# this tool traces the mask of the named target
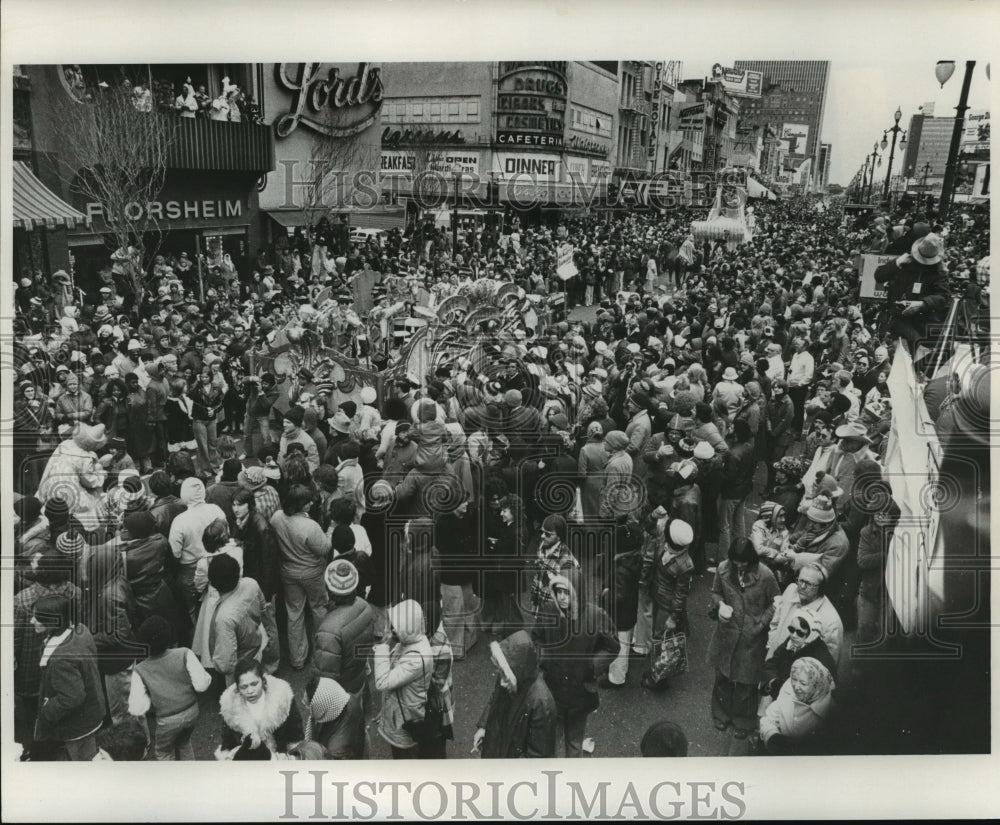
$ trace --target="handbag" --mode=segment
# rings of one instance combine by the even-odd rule
[[[420,744],[432,741],[440,737],[443,720],[443,713],[440,709],[431,706],[429,694],[425,701],[423,718],[417,719],[407,719],[397,690],[396,696],[403,722],[402,727],[415,742]],[[422,678],[425,678],[425,664],[421,655]]]
[[[650,653],[650,670],[653,680],[657,682],[686,673],[688,668],[686,633],[677,631],[669,631],[664,633],[663,638],[653,643]]]

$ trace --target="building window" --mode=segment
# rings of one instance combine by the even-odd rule
[[[479,101],[469,101],[466,106],[466,111],[469,118],[479,118]]]

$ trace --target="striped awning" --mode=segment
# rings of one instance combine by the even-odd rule
[[[63,226],[72,228],[79,224],[89,223],[85,215],[63,201],[40,181],[25,162],[19,160],[13,164],[13,227],[30,230],[40,227],[54,228]]]

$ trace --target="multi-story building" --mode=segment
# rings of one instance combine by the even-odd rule
[[[617,64],[582,61],[502,61],[450,63],[392,63],[382,66],[385,95],[379,124],[381,137],[380,188],[387,199],[410,198],[414,181],[423,173],[437,172],[454,187],[444,194],[454,203],[456,186],[462,204],[527,202],[568,206],[578,202],[581,189],[593,197],[601,197],[610,178],[616,131],[618,94]]]
[[[926,106],[923,112],[911,116],[902,168],[904,175],[914,180],[921,190],[931,193],[940,192],[946,169],[954,125],[954,118],[939,118],[925,114]]]
[[[222,87],[238,86],[250,95],[257,94],[252,64],[121,65],[35,65],[18,67],[15,106],[15,175],[18,182],[14,194],[15,252],[18,266],[49,271],[72,268],[77,282],[85,287],[108,262],[115,245],[111,221],[91,187],[81,186],[81,171],[103,152],[110,166],[118,159],[113,153],[108,123],[100,133],[95,126],[96,96],[125,88],[133,112],[161,119],[170,135],[157,170],[159,185],[121,207],[143,232],[145,249],[188,253],[194,261],[199,253],[229,254],[239,267],[259,245],[258,181],[274,167],[274,141],[269,126],[256,122],[248,106],[236,122],[206,116],[183,118],[173,106],[185,83],[204,94],[206,100],[222,97]]]
[[[720,84],[699,79],[690,79],[682,82],[679,89],[696,102],[682,105],[679,114],[681,130],[692,143],[692,171],[714,172],[731,165],[738,155],[743,155],[737,131],[741,101],[726,92]]]
[[[736,60],[735,69],[761,72],[764,76],[762,93],[759,98],[747,98],[743,100],[742,117],[745,123],[775,128],[784,144],[782,150],[784,155],[779,176],[791,180],[791,175],[808,157],[813,159],[812,168],[816,171],[821,138],[829,76],[830,61]]]
[[[620,61],[618,79],[619,95],[617,137],[615,161],[615,176],[645,177],[649,172],[650,166],[648,150],[653,91],[655,83],[655,63],[651,61]]]
[[[821,143],[817,167],[816,171],[815,186],[820,191],[825,190],[829,183],[830,168],[831,164],[832,146],[830,143]]]

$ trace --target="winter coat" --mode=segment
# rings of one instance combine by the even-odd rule
[[[96,453],[80,446],[72,439],[60,443],[49,459],[42,476],[36,496],[43,505],[53,496],[60,492],[69,501],[71,513],[93,510],[99,504],[106,474],[98,463]]]
[[[674,548],[661,537],[648,534],[642,549],[643,563],[640,581],[646,587],[653,601],[658,608],[671,614],[681,629],[686,627],[686,604],[692,585],[694,565],[689,553],[688,547]]]
[[[578,460],[578,472],[580,480],[580,490],[583,518],[595,518],[599,515],[601,500],[601,491],[604,485],[604,473],[609,460],[609,456],[601,441],[591,441],[586,443],[581,447]]]
[[[539,668],[538,653],[528,633],[524,631],[518,631],[500,642],[497,647],[516,680],[516,691],[512,693],[501,686],[498,675],[490,697],[478,721],[478,727],[486,730],[480,751],[482,758],[553,758],[556,754],[556,723],[557,715],[555,701]]]
[[[795,434],[792,430],[792,423],[794,416],[794,404],[786,394],[778,398],[772,398],[767,404],[767,428],[769,444],[773,451],[780,447],[787,448],[794,440]]]
[[[365,684],[368,655],[375,641],[375,612],[365,600],[356,596],[351,604],[331,606],[315,634],[313,660],[313,670],[321,677],[330,678],[337,682],[347,691],[352,694],[360,692]]]
[[[761,564],[748,574],[748,581],[743,589],[737,582],[736,570],[727,559],[719,564],[712,587],[713,612],[717,613],[719,603],[724,602],[734,609],[729,619],[718,617],[709,648],[709,661],[724,677],[734,682],[755,685],[759,683],[763,667],[768,637],[768,628],[775,609],[774,600],[780,593],[773,573]]]
[[[752,443],[737,443],[732,445],[730,449],[723,457],[723,475],[720,493],[723,498],[729,500],[743,500],[750,494],[755,468],[755,457]]]
[[[247,520],[242,528],[236,527],[232,536],[242,544],[244,556],[244,576],[256,580],[266,600],[270,601],[277,591],[280,584],[280,576],[278,551],[273,534],[267,521],[260,513],[255,511],[249,515]]]
[[[263,712],[259,716],[248,711],[246,702],[238,691],[235,682],[225,690],[219,700],[219,711],[222,719],[221,742],[215,753],[215,758],[221,760],[232,760],[246,737],[255,737],[273,753],[287,753],[289,745],[302,741],[305,736],[301,715],[290,684],[276,676],[265,676],[265,690],[257,702],[264,702]]]
[[[832,695],[828,693],[812,704],[806,704],[796,699],[790,679],[785,681],[780,690],[776,701],[769,705],[760,722],[760,734],[765,743],[776,735],[794,739],[800,739],[816,732],[822,725],[832,706]]]
[[[600,516],[606,518],[611,518],[626,512],[631,508],[622,505],[628,502],[629,497],[623,494],[626,486],[631,484],[633,468],[633,462],[631,457],[625,450],[612,453],[605,468],[603,480],[604,484],[601,494],[601,503]]]
[[[638,591],[643,566],[642,537],[637,529],[629,527],[628,534],[623,535],[623,528],[619,527],[616,532],[615,543],[616,554],[614,558],[614,593],[608,591],[604,606],[618,632],[625,632],[634,628],[637,622],[638,612]]]
[[[132,589],[140,622],[160,607],[171,604],[173,600],[164,578],[164,567],[170,552],[168,540],[161,534],[156,533],[124,544],[126,577]]]
[[[842,620],[831,602],[826,596],[821,596],[806,605],[801,605],[797,586],[794,582],[789,584],[775,604],[775,609],[771,620],[767,643],[767,657],[772,657],[788,637],[787,627],[792,614],[799,610],[809,612],[815,616],[820,627],[820,637],[826,645],[835,661],[839,659],[840,652],[843,641],[843,629]]]
[[[400,642],[390,651],[387,644],[377,644],[373,650],[374,688],[383,692],[378,726],[380,735],[392,746],[403,749],[414,747],[417,743],[404,728],[404,721],[417,721],[423,719],[429,685],[433,676],[434,663],[430,643],[425,633],[423,612],[419,604],[412,600],[406,600],[389,609],[389,616]]]
[[[580,595],[578,569],[569,569],[561,575],[550,577],[550,586],[553,591],[558,584],[570,589],[570,608],[565,614],[556,607],[554,593],[551,608],[554,612],[539,615],[532,631],[532,638],[539,647],[541,656],[541,667],[545,674],[546,681],[560,711],[594,711],[600,705],[596,681],[604,675],[620,651],[620,644],[613,625],[605,612],[597,606],[586,603]]]
[[[109,675],[122,672],[137,660],[145,657],[146,649],[135,637],[137,622],[136,602],[131,587],[126,578],[119,547],[116,543],[96,548],[88,560],[88,577],[83,596],[83,618],[92,634],[99,656],[98,664],[102,674]]]
[[[707,441],[717,453],[723,453],[728,452],[729,446],[718,427],[714,422],[699,422],[695,428],[691,431],[690,436],[694,441]]]
[[[13,614],[14,690],[17,695],[34,697],[38,694],[41,677],[40,661],[45,641],[43,636],[35,632],[31,622],[35,603],[43,596],[63,596],[75,605],[79,605],[81,596],[80,588],[71,582],[63,582],[52,587],[37,583],[32,584],[14,595]]]
[[[41,678],[38,691],[39,703],[35,731],[35,740],[61,742],[79,738],[97,730],[104,720],[106,709],[102,680],[98,665],[98,652],[92,636],[86,627],[79,625],[70,629],[68,637],[58,645],[41,671]]]
[[[772,698],[776,699],[781,688],[789,678],[792,664],[799,658],[812,658],[824,665],[835,679],[838,667],[826,643],[819,637],[795,651],[789,649],[786,640],[765,663],[761,680],[762,691],[770,694]]]
[[[254,579],[241,578],[233,591],[221,595],[216,605],[209,630],[208,651],[215,669],[228,676],[234,672],[237,662],[244,658],[258,658],[262,648],[261,623],[268,616],[263,595]]]

